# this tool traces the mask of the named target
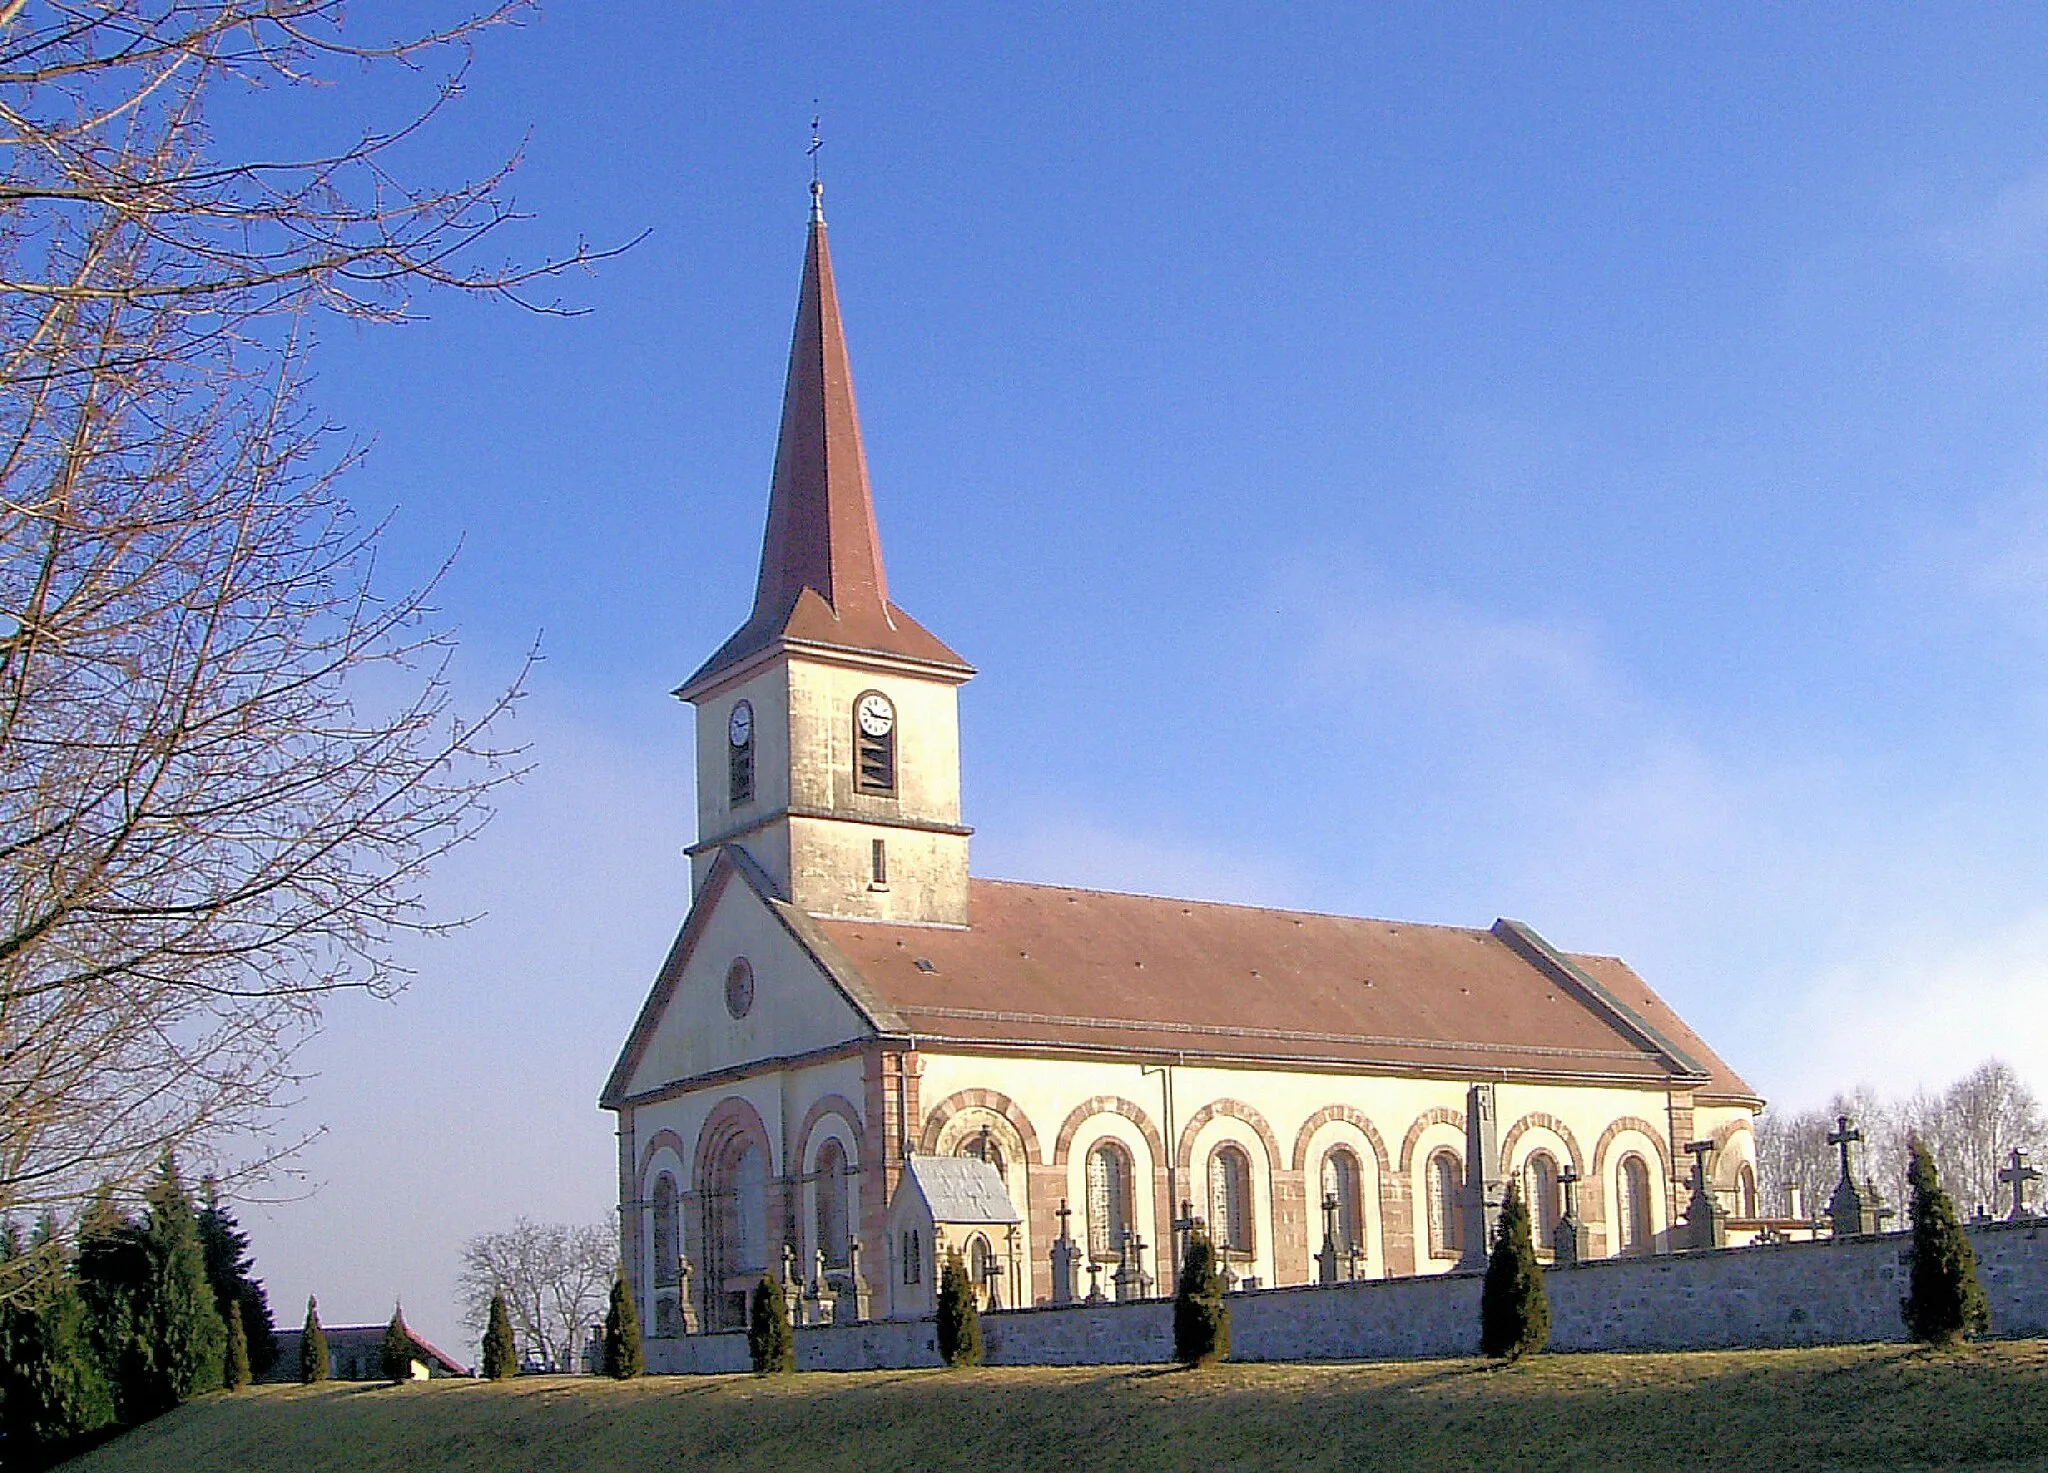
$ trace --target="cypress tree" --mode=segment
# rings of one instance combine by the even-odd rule
[[[102,1185],[88,1205],[79,1225],[73,1272],[85,1307],[91,1349],[112,1394],[116,1420],[129,1425],[153,1413],[143,1410],[149,1351],[140,1320],[151,1277],[149,1244],[143,1227],[113,1204],[110,1188]]]
[[[402,1306],[398,1306],[386,1328],[381,1345],[380,1364],[383,1377],[395,1383],[411,1380],[416,1345],[402,1317]]]
[[[1186,1251],[1176,1289],[1173,1318],[1175,1357],[1183,1366],[1194,1367],[1212,1364],[1229,1357],[1229,1309],[1225,1301],[1223,1276],[1213,1248],[1203,1228],[1196,1226],[1189,1233]]]
[[[1538,1351],[1546,1344],[1551,1324],[1547,1292],[1532,1237],[1529,1211],[1517,1192],[1511,1187],[1500,1213],[1482,1291],[1480,1344],[1483,1354],[1500,1359],[1514,1360]]]
[[[491,1302],[486,1332],[482,1344],[481,1369],[484,1377],[491,1380],[511,1379],[518,1372],[518,1358],[515,1339],[504,1294],[495,1293]]]
[[[0,1313],[0,1430],[11,1466],[55,1459],[115,1420],[114,1398],[93,1350],[87,1308],[68,1264],[64,1264],[53,1218],[38,1225],[33,1245],[25,1255],[12,1223],[0,1235],[0,1259],[20,1267],[29,1279]]]
[[[227,1322],[227,1344],[223,1378],[223,1388],[231,1392],[245,1388],[251,1380],[250,1351],[248,1340],[244,1330],[240,1302],[230,1301]]]
[[[309,1296],[300,1345],[300,1380],[302,1384],[313,1384],[326,1381],[329,1376],[330,1355],[327,1341],[318,1314],[316,1297]]]
[[[749,1353],[754,1372],[765,1375],[795,1371],[794,1335],[789,1322],[787,1301],[781,1283],[769,1275],[764,1275],[754,1289],[751,1297],[748,1336]]]
[[[198,1225],[208,1280],[213,1289],[217,1310],[226,1322],[231,1304],[239,1304],[252,1376],[261,1377],[276,1363],[277,1343],[273,1314],[263,1284],[252,1275],[253,1264],[248,1238],[229,1209],[220,1200],[217,1182],[210,1176],[203,1181]]]
[[[1911,1188],[1912,1239],[1909,1292],[1900,1307],[1908,1330],[1914,1340],[1935,1344],[1953,1344],[1989,1328],[1988,1303],[1978,1277],[1976,1255],[1946,1191],[1939,1184],[1935,1160],[1926,1145],[1916,1137],[1910,1144],[1909,1180]]]
[[[602,1369],[604,1374],[614,1379],[631,1379],[644,1374],[644,1351],[636,1307],[622,1272],[615,1274],[604,1331]]]
[[[948,1366],[977,1366],[983,1361],[983,1344],[977,1306],[966,1268],[958,1251],[949,1248],[941,1278],[936,1310],[936,1329],[937,1347],[942,1360]]]
[[[226,1331],[207,1279],[194,1206],[177,1175],[174,1163],[167,1154],[149,1192],[145,1236],[151,1270],[146,1292],[137,1304],[136,1327],[145,1341],[144,1372],[137,1387],[137,1412],[150,1417],[220,1386],[225,1365]]]

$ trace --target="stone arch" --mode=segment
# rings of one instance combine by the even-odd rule
[[[1309,1116],[1296,1135],[1291,1158],[1291,1169],[1297,1171],[1307,1170],[1307,1154],[1312,1137],[1325,1125],[1337,1121],[1351,1124],[1363,1134],[1375,1153],[1380,1173],[1384,1176],[1392,1170],[1391,1160],[1383,1139],[1371,1121],[1361,1112],[1347,1105],[1333,1104],[1322,1108]]]
[[[1444,1107],[1433,1107],[1419,1114],[1406,1132],[1400,1152],[1397,1169],[1404,1178],[1411,1172],[1415,1149],[1424,1132],[1433,1125],[1444,1124],[1454,1126],[1462,1135],[1466,1125],[1464,1113],[1460,1110]]]
[[[1076,1135],[1090,1118],[1105,1113],[1117,1114],[1130,1121],[1142,1134],[1152,1154],[1154,1169],[1163,1169],[1167,1158],[1163,1139],[1157,1127],[1141,1107],[1123,1098],[1103,1095],[1094,1097],[1075,1107],[1064,1120],[1056,1137],[1052,1165],[1066,1166]]]
[[[1504,1136],[1500,1149],[1499,1171],[1504,1178],[1510,1175],[1516,1146],[1530,1129],[1547,1129],[1563,1141],[1569,1154],[1571,1168],[1583,1179],[1587,1174],[1587,1159],[1576,1136],[1562,1119],[1541,1111],[1531,1111],[1519,1118]]]
[[[1641,1133],[1651,1141],[1658,1155],[1665,1184],[1675,1180],[1669,1145],[1653,1124],[1639,1117],[1625,1116],[1616,1119],[1602,1132],[1594,1151],[1592,1176],[1603,1179],[1609,1151],[1614,1141],[1623,1133],[1631,1130]]]
[[[648,1196],[648,1173],[659,1150],[666,1147],[674,1154],[679,1173],[687,1171],[690,1154],[681,1138],[671,1129],[664,1128],[657,1131],[650,1137],[642,1151],[636,1170],[634,1188],[636,1197],[644,1201]],[[686,1192],[693,1190],[694,1180],[678,1180],[678,1190]]]
[[[1282,1170],[1286,1159],[1282,1154],[1275,1134],[1263,1115],[1250,1105],[1224,1097],[1202,1107],[1189,1120],[1180,1134],[1176,1156],[1178,1168],[1183,1173],[1191,1172],[1193,1147],[1202,1129],[1218,1117],[1238,1120],[1249,1126],[1259,1138],[1265,1150],[1269,1172]]]
[[[1738,1116],[1717,1128],[1710,1137],[1714,1145],[1714,1178],[1718,1186],[1733,1189],[1739,1184],[1739,1168],[1729,1164],[1733,1158],[1727,1148],[1738,1135],[1748,1135],[1752,1139],[1748,1159],[1743,1163],[1755,1167],[1757,1155],[1752,1121],[1748,1117]]]
[[[750,1136],[762,1149],[771,1177],[777,1174],[777,1162],[771,1138],[758,1111],[751,1102],[740,1096],[728,1096],[712,1109],[699,1129],[691,1174],[693,1189],[698,1189],[718,1152],[735,1136]]]
[[[921,1150],[927,1154],[934,1153],[946,1126],[955,1116],[969,1109],[985,1109],[1005,1120],[1013,1127],[1022,1143],[1028,1163],[1047,1164],[1044,1152],[1028,1115],[1007,1096],[997,1091],[981,1088],[968,1088],[956,1092],[934,1106],[927,1112],[921,1138]]]
[[[795,1168],[791,1175],[803,1175],[805,1168],[804,1163],[809,1159],[812,1136],[820,1123],[829,1116],[838,1116],[846,1125],[849,1138],[847,1143],[852,1150],[849,1166],[856,1166],[864,1151],[863,1128],[857,1108],[842,1095],[828,1094],[814,1102],[804,1116],[796,1135]]]

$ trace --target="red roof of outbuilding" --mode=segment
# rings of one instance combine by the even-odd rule
[[[890,600],[822,211],[813,208],[754,607],[749,620],[682,685],[683,693],[783,639],[891,655],[971,673],[970,665]]]

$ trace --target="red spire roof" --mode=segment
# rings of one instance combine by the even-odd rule
[[[903,657],[972,673],[964,660],[888,600],[887,583],[822,211],[814,199],[754,607],[750,620],[684,683],[680,694],[784,638]]]

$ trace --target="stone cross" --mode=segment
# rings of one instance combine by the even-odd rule
[[[1866,1234],[1877,1230],[1876,1216],[1867,1206],[1855,1183],[1851,1168],[1850,1147],[1863,1139],[1861,1132],[1853,1127],[1848,1116],[1842,1115],[1837,1118],[1837,1129],[1826,1137],[1827,1143],[1840,1148],[1842,1176],[1826,1209],[1832,1231],[1837,1237]]]
[[[1175,1266],[1176,1274],[1181,1264],[1185,1263],[1189,1238],[1194,1228],[1202,1222],[1193,1213],[1191,1200],[1183,1199],[1180,1205],[1180,1214],[1170,1225],[1174,1234]]]
[[[699,1328],[695,1306],[690,1286],[692,1266],[686,1252],[679,1252],[677,1265],[678,1277],[678,1329],[681,1334],[692,1335],[697,1334]]]
[[[845,1304],[843,1311],[856,1322],[866,1322],[871,1316],[869,1292],[862,1274],[860,1258],[860,1245],[858,1237],[850,1235],[847,1247],[847,1276],[850,1292],[850,1304]]]
[[[1127,1228],[1123,1231],[1121,1247],[1121,1260],[1112,1276],[1115,1298],[1120,1302],[1139,1298],[1139,1272],[1133,1247],[1136,1237],[1134,1230]]]
[[[2016,1146],[2010,1151],[2010,1165],[1998,1172],[1998,1179],[2001,1184],[2010,1184],[2014,1198],[2008,1220],[2017,1221],[2028,1215],[2025,1205],[2025,1193],[2027,1183],[2040,1179],[2041,1172],[2027,1163],[2024,1150]]]
[[[1552,1243],[1554,1262],[1560,1266],[1573,1266],[1587,1255],[1589,1235],[1579,1220],[1577,1188],[1581,1178],[1573,1166],[1567,1162],[1558,1178],[1562,1199],[1562,1212],[1554,1229]]]
[[[1462,1213],[1464,1242],[1457,1268],[1461,1271],[1482,1271],[1487,1267],[1505,1186],[1499,1171],[1496,1092],[1492,1083],[1476,1083],[1468,1087],[1466,1109],[1466,1187]]]
[[[783,1250],[783,1279],[786,1287],[793,1289],[801,1283],[797,1271],[797,1261],[796,1250],[793,1243],[785,1242]]]
[[[1691,1194],[1685,1217],[1687,1226],[1686,1247],[1696,1249],[1723,1247],[1726,1242],[1724,1215],[1713,1197],[1707,1181],[1707,1164],[1716,1147],[1712,1140],[1695,1140],[1686,1144],[1683,1149],[1694,1157],[1691,1178]]]
[[[1052,1303],[1067,1304],[1073,1302],[1076,1296],[1076,1272],[1080,1251],[1070,1234],[1069,1220],[1073,1214],[1064,1197],[1055,1213],[1059,1223],[1059,1233],[1051,1248],[1052,1284]]]
[[[1323,1216],[1324,1243],[1317,1257],[1319,1282],[1323,1284],[1335,1284],[1339,1278],[1338,1250],[1336,1244],[1336,1237],[1339,1203],[1338,1197],[1333,1192],[1324,1194],[1321,1204]]]
[[[1092,1304],[1104,1303],[1104,1296],[1101,1290],[1100,1279],[1102,1265],[1099,1261],[1092,1259],[1088,1262],[1089,1290],[1085,1302]]]
[[[1837,1129],[1826,1137],[1826,1144],[1839,1146],[1841,1179],[1847,1181],[1852,1179],[1852,1170],[1850,1156],[1850,1146],[1863,1140],[1860,1130],[1853,1128],[1849,1116],[1839,1115],[1837,1121]]]

